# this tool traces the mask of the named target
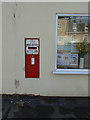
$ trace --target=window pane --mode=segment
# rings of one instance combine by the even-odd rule
[[[88,56],[90,53],[90,40],[88,38],[88,30],[89,18],[87,14],[87,16],[83,16],[79,15],[81,16],[58,16],[57,33],[57,69],[86,69],[90,68],[88,66]]]

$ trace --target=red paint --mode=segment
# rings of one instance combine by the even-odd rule
[[[40,53],[40,39],[38,38],[25,38],[25,78],[39,78],[40,76],[40,71],[39,73],[40,69],[40,57],[39,59]],[[30,40],[29,39],[31,40],[35,39],[33,40],[38,40],[39,45],[38,48],[38,54],[34,54],[33,57],[34,55],[35,60],[35,64],[33,66],[31,63],[31,56],[33,55],[30,54],[26,54],[26,40]],[[34,49],[35,49],[35,48],[34,47]]]

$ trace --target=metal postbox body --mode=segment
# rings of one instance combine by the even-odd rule
[[[40,39],[38,38],[25,38],[25,78],[39,78],[40,76],[40,72],[39,74],[40,68],[40,57],[39,59],[40,55]]]

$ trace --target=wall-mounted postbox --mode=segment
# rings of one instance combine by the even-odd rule
[[[38,38],[25,38],[25,77],[28,78],[39,78],[40,76],[40,72],[39,74],[40,68],[40,64],[39,66],[40,60],[39,56],[40,58],[40,39]]]

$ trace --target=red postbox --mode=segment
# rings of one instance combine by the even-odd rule
[[[38,38],[25,38],[25,78],[39,78],[40,76],[40,72],[39,74],[40,68],[40,57],[39,59],[40,55],[40,39]]]

